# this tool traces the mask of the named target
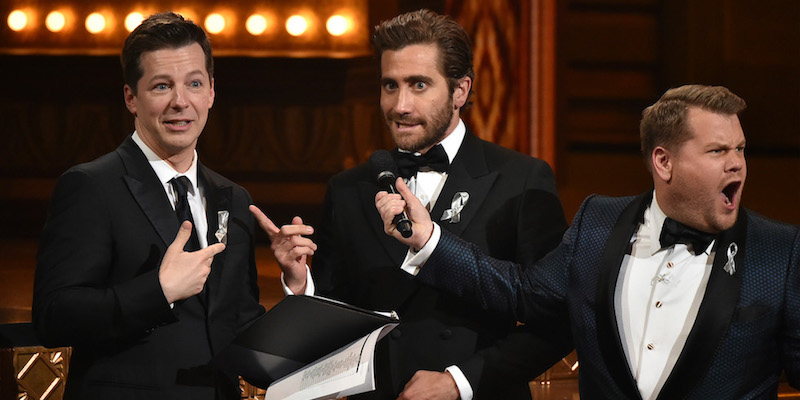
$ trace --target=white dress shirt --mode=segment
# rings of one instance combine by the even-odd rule
[[[652,202],[644,214],[644,221],[631,239],[631,252],[624,257],[618,278],[615,293],[615,310],[619,331],[628,363],[643,399],[655,399],[663,386],[684,346],[689,333],[693,325],[709,279],[714,257],[709,253],[713,247],[713,241],[703,252],[696,255],[688,250],[687,245],[679,244],[662,249],[659,242],[661,230],[666,216],[660,208],[654,193]]]
[[[432,210],[447,178],[447,174],[436,171],[421,171],[406,181],[409,188],[428,210]],[[466,126],[460,119],[457,128],[440,142],[446,153],[450,163],[455,158],[466,134]],[[473,389],[461,369],[454,365],[445,369],[453,378],[460,393],[462,400],[471,400],[473,396]],[[421,259],[410,249],[400,268],[412,275],[417,275],[421,264],[417,260]],[[304,295],[314,295],[315,289],[310,270],[307,265],[306,288]],[[283,274],[280,275],[285,295],[292,295],[293,293],[285,283]],[[434,233],[439,226],[434,224]]]
[[[166,193],[174,210],[177,204],[177,195],[169,182],[174,178],[182,175],[187,177],[191,183],[187,196],[194,222],[194,228],[197,232],[199,243],[201,248],[207,247],[208,243],[207,236],[208,224],[206,218],[204,195],[198,185],[197,169],[198,157],[196,150],[190,167],[185,173],[179,173],[145,144],[139,136],[138,132],[134,132],[132,136],[133,140],[142,151],[162,184],[162,186]]]
[[[643,399],[655,399],[674,366],[693,325],[709,279],[714,257],[714,253],[709,253],[713,247],[714,241],[699,256],[690,252],[685,244],[678,244],[662,250],[659,241],[661,229],[666,216],[658,205],[654,194],[653,199],[644,216],[644,222],[631,239],[632,252],[623,259],[615,291],[615,310],[618,326],[626,357]],[[441,228],[434,221],[432,237],[409,261],[419,267],[425,264],[441,239]]]

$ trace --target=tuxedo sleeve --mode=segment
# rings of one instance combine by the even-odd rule
[[[139,338],[155,327],[176,321],[165,298],[159,282],[157,268],[152,268],[125,280],[111,281],[112,271],[115,260],[122,256],[117,251],[121,245],[115,241],[111,214],[125,212],[115,209],[109,200],[102,183],[87,170],[73,168],[59,178],[51,203],[47,220],[40,242],[34,287],[33,322],[42,344],[50,347],[89,344],[95,346],[108,345]],[[159,263],[163,254],[158,254]]]
[[[555,319],[567,317],[566,303],[568,276],[578,236],[581,230],[581,215],[589,202],[587,199],[582,206],[558,247],[534,265],[525,268],[517,263],[495,259],[486,255],[476,246],[463,240],[448,232],[443,232],[439,243],[417,276],[420,281],[438,288],[464,299],[482,309],[511,317],[528,325],[538,323],[542,319]]]
[[[793,245],[792,253],[790,260],[786,292],[785,296],[786,302],[784,309],[784,322],[780,337],[782,362],[789,384],[795,388],[800,389],[800,229],[796,229]]]
[[[542,373],[568,353],[571,347],[569,343],[553,347],[552,342],[541,340],[545,332],[535,333],[535,327],[518,327],[510,332],[502,341],[481,351],[469,359],[457,365],[472,384],[478,398],[483,398],[502,391],[510,383],[530,381]],[[567,227],[562,207],[557,194],[554,177],[549,165],[540,160],[535,160],[526,177],[525,188],[520,197],[517,214],[515,260],[518,264],[530,267],[558,245]],[[550,352],[536,354],[536,348]]]
[[[340,217],[336,210],[336,186],[332,181],[328,186],[324,201],[323,216],[320,232],[315,241],[318,245],[318,250],[313,257],[313,262],[311,273],[313,277],[316,294],[334,298],[347,302],[352,302],[351,295],[356,290],[353,286],[357,280],[349,274],[353,271],[349,268],[345,268],[347,255],[345,250],[345,245],[342,241],[348,234],[338,230],[341,224],[338,220]]]
[[[477,247],[447,232],[443,233],[438,245],[417,276],[419,280],[460,297],[482,309],[509,316],[525,324],[495,346],[483,351],[478,361],[470,360],[467,364],[465,375],[470,376],[469,369],[476,366],[482,369],[477,393],[486,392],[483,383],[506,377],[529,380],[540,374],[573,348],[569,318],[566,302],[568,275],[578,235],[581,230],[581,217],[589,199],[582,206],[558,247],[534,265],[524,267],[516,263],[494,259],[486,255]]]
[[[235,197],[234,209],[240,210],[236,214],[240,214],[245,222],[248,239],[246,249],[242,250],[247,252],[247,262],[244,271],[241,276],[235,279],[240,285],[239,302],[234,309],[238,317],[238,325],[236,329],[237,334],[241,332],[251,325],[257,319],[266,312],[263,306],[259,304],[260,291],[258,285],[258,272],[255,253],[255,219],[249,210],[249,205],[253,204],[253,200],[247,191],[243,188],[237,187],[239,195]],[[230,247],[226,247],[226,251],[231,251]]]

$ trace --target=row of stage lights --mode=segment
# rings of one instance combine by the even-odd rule
[[[256,36],[263,34],[274,27],[277,19],[272,15],[266,14],[252,14],[246,19],[245,28],[251,35]],[[85,29],[92,34],[97,34],[113,30],[113,16],[107,13],[99,12],[92,12],[85,19]],[[12,31],[19,32],[34,28],[33,12],[26,10],[18,9],[8,13],[7,24]],[[45,27],[50,31],[56,33],[61,32],[68,28],[71,20],[69,11],[55,10],[47,14],[44,21]],[[352,18],[337,14],[329,17],[326,22],[326,29],[331,36],[342,36],[353,29],[353,23]],[[231,28],[228,19],[222,13],[211,13],[204,19],[204,26],[207,32],[214,34],[220,34]],[[310,23],[308,18],[302,15],[296,14],[285,19],[285,29],[291,36],[301,36],[308,31]],[[133,31],[144,19],[144,15],[139,12],[131,12],[124,19],[124,27],[129,32]],[[191,12],[178,12],[186,17],[191,17]]]

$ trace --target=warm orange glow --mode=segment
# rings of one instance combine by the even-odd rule
[[[225,18],[220,14],[216,13],[212,13],[206,17],[205,22],[205,27],[208,32],[214,34],[218,34],[224,30],[226,23]]]
[[[128,32],[132,32],[134,29],[140,25],[144,18],[143,14],[136,12],[132,12],[126,16],[124,23],[125,27]]]
[[[326,26],[327,30],[331,35],[335,36],[339,36],[347,32],[352,27],[352,22],[347,18],[341,15],[332,15],[327,21]]]
[[[256,36],[262,34],[266,29],[268,25],[265,17],[259,14],[252,14],[246,21],[246,30],[251,34]]]
[[[299,15],[293,15],[287,19],[286,24],[286,29],[289,34],[293,36],[299,36],[305,33],[308,27],[308,23],[306,19]]]
[[[28,23],[28,17],[24,11],[20,10],[13,10],[8,16],[7,22],[10,29],[14,31],[20,31],[26,27]]]
[[[85,21],[85,26],[88,32],[95,34],[102,32],[106,27],[106,19],[101,13],[95,12],[88,15]]]
[[[47,16],[45,22],[46,28],[52,32],[59,32],[63,30],[66,24],[66,18],[63,12],[59,11],[51,11]]]
[[[183,10],[176,11],[174,12],[182,16],[185,20],[189,20],[197,22],[197,16],[192,10],[188,9],[181,9]]]

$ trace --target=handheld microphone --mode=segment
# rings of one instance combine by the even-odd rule
[[[394,194],[398,193],[395,186],[395,182],[397,178],[397,167],[394,159],[388,151],[384,150],[376,150],[370,157],[369,162],[372,174],[376,179],[378,185],[381,189]],[[393,223],[404,238],[412,237],[412,223],[408,218],[405,211],[402,211],[393,218]]]

